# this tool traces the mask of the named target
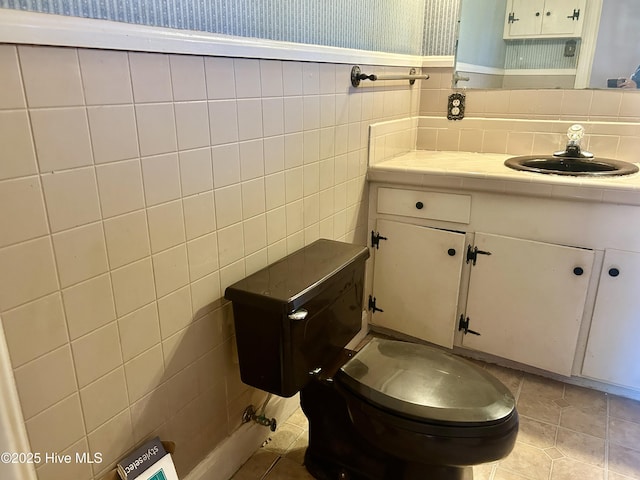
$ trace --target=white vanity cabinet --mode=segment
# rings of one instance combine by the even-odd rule
[[[640,205],[577,201],[571,198],[532,197],[458,188],[443,188],[373,182],[370,191],[370,224],[372,237],[381,236],[377,248],[373,246],[368,290],[377,309],[370,317],[371,324],[449,348],[459,347],[495,358],[566,376],[580,377],[640,392],[640,252],[634,251],[640,244],[640,232],[631,219],[640,217]]]
[[[640,390],[640,344],[639,340],[640,314],[640,253],[610,249],[606,250],[592,319],[582,371],[583,376],[630,388]]]
[[[589,281],[594,261],[594,252],[590,250],[476,232],[474,246],[479,254],[471,268],[466,310],[469,331],[464,335],[462,343],[464,347],[480,351],[567,376],[571,374]]]
[[[555,38],[559,37],[572,38],[581,36],[585,13],[586,0],[508,0],[505,18],[504,39],[533,38]]]

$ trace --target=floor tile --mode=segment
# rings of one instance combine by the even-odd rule
[[[283,456],[299,437],[304,433],[305,429],[292,424],[286,423],[283,425],[279,426],[276,432],[270,435],[268,441],[263,448],[266,450],[274,452]]]
[[[296,462],[286,458],[281,458],[265,478],[265,480],[314,480],[314,477],[307,471],[305,467]]]
[[[611,395],[609,398],[610,405],[609,412],[610,416],[638,423],[640,423],[640,401],[633,400],[617,396]]]
[[[524,387],[518,398],[517,407],[519,414],[544,422],[557,425],[559,421],[562,408],[554,403],[554,399],[546,397],[533,390],[524,391]]]
[[[608,474],[608,480],[633,480],[632,477],[630,477],[616,473],[612,471],[609,471]]]
[[[634,479],[640,479],[640,456],[637,451],[615,444],[609,444],[609,450],[608,465],[610,471],[628,476]]]
[[[565,385],[564,398],[570,405],[579,409],[591,412],[600,411],[604,414],[606,413],[606,409],[607,397],[605,393],[591,389],[570,385]]]
[[[496,470],[493,480],[530,480],[535,477],[521,475],[507,470],[499,466]]]
[[[279,460],[279,456],[275,452],[271,452],[263,449],[260,449],[235,473],[231,480],[260,480],[264,474],[271,469],[275,462]]]
[[[604,467],[605,447],[605,440],[599,438],[573,431],[559,427],[556,442],[556,448],[569,458],[596,466],[600,467]]]
[[[491,475],[492,477],[495,467],[495,463],[490,463],[488,464],[484,464],[473,467],[473,480],[491,480]]]
[[[289,419],[286,420],[286,423],[292,424],[300,427],[306,429],[308,428],[308,421],[301,408],[298,408],[292,415]]]
[[[518,394],[524,375],[522,372],[493,364],[486,364],[485,369],[497,378],[511,391],[514,396]]]
[[[591,411],[579,409],[572,406],[563,409],[561,415],[560,426],[572,430],[583,433],[602,438],[604,439],[606,435],[606,410],[595,410]]]
[[[545,454],[550,458],[553,460],[558,460],[556,459],[564,458],[565,456],[561,451],[554,447],[550,447],[552,448],[548,448],[544,449]]]
[[[300,464],[300,465],[304,465],[304,457],[305,453],[308,443],[307,435],[303,434],[297,438],[295,442],[291,445],[285,455],[285,457]]]
[[[522,393],[534,394],[539,397],[545,398],[551,400],[563,398],[564,388],[564,384],[560,382],[535,375],[529,374],[525,374],[522,386]]]
[[[552,461],[542,450],[520,442],[516,442],[515,448],[510,455],[499,463],[499,467],[524,476],[533,480],[548,480]]]
[[[518,436],[518,440],[524,443],[540,448],[545,448],[554,446],[557,432],[557,426],[520,415],[520,420]]]
[[[553,462],[553,465],[550,480],[574,480],[578,479],[583,480],[604,480],[604,469],[596,467],[567,458],[563,458]]]
[[[609,422],[609,438],[610,442],[628,447],[639,452],[638,454],[640,457],[640,424],[616,418],[612,418]]]

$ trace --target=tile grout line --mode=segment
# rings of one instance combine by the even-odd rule
[[[282,455],[278,455],[271,464],[261,476],[258,480],[265,480],[268,476],[275,468],[282,458],[283,458]]]

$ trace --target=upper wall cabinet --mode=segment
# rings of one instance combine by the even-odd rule
[[[536,38],[572,38],[581,36],[585,12],[586,0],[508,0],[505,18],[504,39]]]

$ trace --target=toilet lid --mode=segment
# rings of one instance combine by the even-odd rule
[[[440,423],[471,424],[496,422],[510,415],[516,405],[513,395],[501,382],[484,370],[464,360],[432,347],[404,342],[374,338],[341,368],[340,383],[371,402],[401,415],[424,421]]]

